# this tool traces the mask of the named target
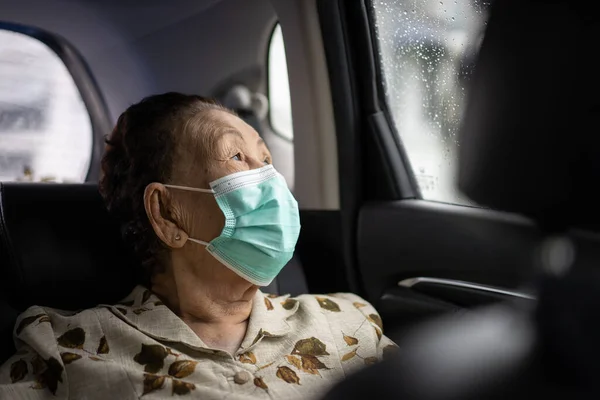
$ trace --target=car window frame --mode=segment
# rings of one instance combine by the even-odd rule
[[[88,65],[77,49],[63,37],[35,27],[8,22],[0,21],[0,29],[22,34],[38,40],[44,44],[59,57],[70,74],[79,92],[90,118],[92,133],[92,148],[88,172],[84,182],[96,182],[100,176],[100,163],[104,148],[105,136],[113,129],[107,105]]]

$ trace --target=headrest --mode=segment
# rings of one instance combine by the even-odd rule
[[[138,270],[129,253],[122,244],[119,225],[108,216],[96,184],[4,183],[0,184],[0,299],[20,311],[32,305],[39,305],[68,310],[75,310],[93,306],[100,303],[113,303],[126,296],[135,284]]]
[[[224,106],[233,109],[252,109],[252,93],[249,88],[244,85],[238,84],[233,86],[227,91],[223,97],[222,102]]]
[[[600,137],[598,130],[600,102],[597,67],[590,57],[596,47],[598,22],[582,1],[497,0],[493,4],[484,39],[470,85],[466,110],[459,138],[459,188],[476,203],[496,209],[526,214],[545,224],[559,228],[584,222],[600,224],[595,186],[600,182]]]
[[[267,115],[269,107],[269,102],[267,97],[263,94],[259,92],[253,92],[246,86],[242,84],[236,84],[227,90],[222,97],[221,101],[224,106],[238,112],[254,114],[258,120],[264,120]]]

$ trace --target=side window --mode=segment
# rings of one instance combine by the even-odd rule
[[[397,1],[373,0],[372,5],[384,88],[389,110],[400,138],[405,148],[424,199],[451,203],[470,204],[456,189],[455,179],[457,164],[456,151],[459,145],[456,135],[462,116],[465,99],[465,87],[471,73],[474,57],[478,49],[486,22],[489,1],[483,0],[401,0]]]
[[[0,181],[38,181],[81,182],[85,180],[91,161],[93,138],[92,127],[90,117],[75,83],[68,70],[58,55],[45,44],[37,39],[24,34],[6,30],[0,30]]]
[[[267,141],[274,158],[274,165],[285,178],[291,190],[294,191],[295,183],[294,140],[289,80],[285,48],[281,27],[278,23],[274,29],[269,42],[268,48],[267,71],[267,91],[269,107],[268,119],[271,132]]]
[[[290,93],[287,64],[283,37],[280,25],[278,23],[273,32],[269,46],[268,59],[268,94],[270,106],[269,118],[271,126],[276,133],[289,140],[293,140],[293,132],[292,115]]]

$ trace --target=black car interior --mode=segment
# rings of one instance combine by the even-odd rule
[[[459,318],[455,315],[431,320],[412,330],[399,344],[403,350],[398,356],[360,372],[331,391],[325,399],[361,399],[369,396],[374,386],[378,387],[379,398],[424,399],[433,400],[561,398],[578,399],[597,398],[599,394],[596,338],[600,333],[600,276],[597,265],[600,255],[597,244],[590,242],[598,228],[598,213],[590,183],[600,179],[600,136],[594,131],[598,100],[592,97],[599,83],[590,81],[591,66],[584,59],[556,58],[552,50],[557,45],[562,48],[591,46],[599,26],[582,2],[550,1],[495,0],[472,83],[469,101],[461,133],[464,146],[460,153],[460,187],[471,199],[485,206],[526,215],[536,222],[541,236],[529,250],[530,270],[536,272],[526,281],[533,295],[531,299],[515,298],[488,306],[475,308]],[[558,20],[566,31],[556,29]]]
[[[538,376],[538,357],[557,367],[558,383],[574,390],[568,369],[576,371],[574,379],[592,380],[594,370],[595,306],[592,268],[600,259],[600,224],[595,186],[600,179],[600,136],[595,135],[598,85],[593,57],[598,28],[593,7],[581,1],[519,0],[457,0],[464,7],[475,4],[485,12],[494,6],[473,75],[471,59],[465,60],[461,78],[470,82],[471,90],[459,142],[459,187],[474,203],[468,205],[426,200],[402,139],[403,127],[395,125],[383,76],[380,44],[372,0],[172,0],[124,1],[0,0],[0,28],[33,36],[53,50],[70,72],[90,115],[93,130],[89,172],[82,184],[0,183],[0,364],[14,352],[12,333],[17,315],[32,304],[70,310],[119,301],[136,283],[136,264],[122,243],[119,226],[107,215],[96,186],[105,136],[122,110],[145,96],[172,90],[216,96],[224,101],[233,85],[243,85],[252,93],[268,94],[268,45],[276,24],[280,24],[285,42],[294,133],[293,141],[276,133],[268,120],[241,101],[231,103],[250,124],[259,128],[274,155],[283,154],[276,167],[294,177],[294,193],[299,202],[302,230],[294,258],[267,291],[294,294],[346,291],[360,295],[380,311],[386,335],[400,343],[412,343],[424,352],[406,353],[407,365],[394,359],[359,374],[331,398],[373,397],[373,387],[387,388],[396,396],[402,388],[424,388],[419,399],[461,398],[478,371],[461,367],[462,363],[491,368],[481,390],[493,391],[500,382],[524,393],[528,377]],[[510,321],[516,325],[494,336],[515,357],[503,364],[494,363],[496,345],[474,341],[482,321]],[[551,260],[575,258],[569,271],[581,273],[570,282],[554,262],[543,262],[543,255]],[[425,360],[420,374],[436,381],[415,381],[414,359]],[[541,375],[531,392],[553,394],[565,392],[541,389],[547,376]],[[418,330],[414,325],[441,316],[450,317]],[[459,323],[463,330],[440,345],[443,334],[451,332]],[[500,381],[524,370],[521,381]],[[409,16],[413,1],[387,2],[405,4]],[[457,350],[441,359],[447,345]],[[438,379],[453,371],[458,372],[445,382]],[[498,390],[499,398],[517,398]],[[450,2],[431,1],[437,7]]]

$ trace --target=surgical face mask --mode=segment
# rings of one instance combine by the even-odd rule
[[[217,203],[225,216],[225,225],[221,235],[209,242],[191,238],[187,240],[206,246],[207,251],[224,265],[251,283],[261,286],[269,285],[291,258],[294,252],[300,230],[299,212],[297,202],[288,188],[284,178],[271,165],[262,168],[231,174],[210,183],[211,190],[172,185],[164,185],[170,188],[214,194]]]

